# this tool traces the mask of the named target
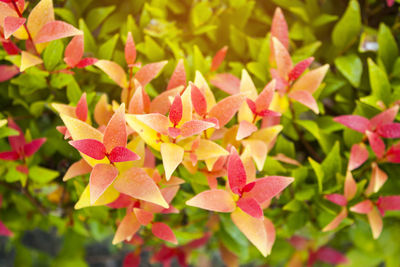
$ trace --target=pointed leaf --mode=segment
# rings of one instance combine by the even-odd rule
[[[204,191],[198,194],[186,202],[186,205],[197,207],[202,209],[214,211],[219,212],[231,212],[235,210],[236,205],[230,193],[224,190],[218,189],[212,189],[210,190]]]
[[[242,94],[238,94],[238,95],[229,96],[225,98],[219,102],[213,107],[212,108],[209,113],[209,117],[213,117],[218,119],[219,125],[219,127],[222,127],[230,121],[235,114],[246,99],[246,96]]]
[[[155,222],[157,223],[153,223],[152,228],[152,233],[157,237],[163,240],[173,243],[173,244],[177,244],[178,242],[174,234],[169,226],[165,224],[160,222]]]
[[[142,87],[145,87],[149,82],[155,78],[164,67],[167,63],[167,61],[163,61],[159,62],[148,64],[144,66],[135,74],[134,78],[140,83]]]
[[[347,200],[343,195],[337,194],[328,194],[323,197],[331,202],[343,207],[347,206]]]
[[[385,138],[400,138],[400,123],[389,123],[381,126],[377,129],[377,133],[381,136]]]
[[[63,181],[66,181],[77,176],[83,175],[91,172],[92,171],[92,167],[83,159],[80,160],[72,164],[68,169],[63,178]]]
[[[268,109],[273,99],[276,86],[276,80],[273,80],[267,84],[257,98],[255,102],[256,106],[256,111],[258,112]]]
[[[368,195],[375,193],[377,193],[384,184],[388,178],[388,176],[385,172],[381,170],[375,162],[373,162],[372,165],[372,172],[370,181],[368,186],[366,190],[365,189],[365,194]]]
[[[161,146],[161,150],[160,150],[164,167],[166,179],[168,181],[175,170],[182,161],[183,160],[184,150],[183,148],[176,144],[170,143],[162,143]]]
[[[255,199],[259,203],[263,203],[270,200],[281,192],[289,185],[295,180],[290,177],[276,176],[270,176],[260,179],[256,179],[254,186],[249,192],[244,194],[244,197],[251,197]]]
[[[106,155],[106,150],[104,144],[94,139],[82,139],[80,140],[70,141],[69,144],[73,146],[75,148],[80,152],[88,156],[97,160],[99,160],[103,159]]]
[[[271,36],[276,37],[283,45],[287,50],[289,47],[289,42],[288,27],[284,16],[282,11],[279,7],[275,9],[274,15],[272,20],[271,29]]]
[[[348,166],[348,170],[351,171],[356,169],[362,165],[367,159],[368,161],[369,154],[367,148],[362,144],[354,144],[351,149],[349,161]]]
[[[241,140],[249,136],[254,132],[258,130],[257,126],[247,121],[241,121],[239,124],[239,126],[236,137],[236,140]]]
[[[243,164],[235,148],[233,147],[232,147],[230,155],[228,159],[227,168],[228,175],[229,185],[233,193],[238,194],[240,194],[242,189],[246,184],[246,172]]]
[[[43,60],[40,58],[36,56],[25,51],[22,51],[21,54],[21,59],[20,72],[22,72],[29,68],[39,64],[43,63]]]
[[[72,68],[76,66],[81,60],[83,56],[84,50],[84,40],[83,35],[78,35],[73,38],[72,39],[66,48],[65,51],[64,56],[65,54],[64,60],[67,65]]]
[[[80,99],[77,104],[75,112],[76,113],[76,117],[80,120],[86,122],[88,114],[88,108],[87,104],[86,93],[83,93]]]
[[[348,215],[346,207],[343,207],[340,213],[327,225],[322,229],[323,232],[330,231],[335,229],[339,226],[343,219],[345,219],[347,216]]]
[[[288,79],[288,76],[292,68],[292,64],[293,64],[289,53],[287,49],[276,37],[272,37],[273,46],[275,59],[278,73],[279,73],[280,77],[284,79]]]
[[[15,17],[9,16],[4,19],[4,27],[3,25],[4,31],[4,35],[5,39],[7,39],[15,32],[25,23],[26,19],[22,17]]]
[[[311,64],[314,60],[314,58],[312,57],[310,57],[296,64],[293,68],[288,75],[288,77],[290,81],[294,81],[298,79],[303,73]]]
[[[169,114],[169,119],[174,125],[175,127],[181,121],[182,117],[183,109],[182,104],[182,100],[180,94],[176,95],[171,105],[170,111]]]
[[[11,161],[19,159],[20,157],[18,153],[14,151],[7,151],[5,152],[0,152],[0,159],[3,160],[13,160]]]
[[[129,149],[125,147],[115,147],[111,152],[108,157],[111,162],[122,162],[139,160],[140,158],[138,155]]]
[[[153,180],[144,170],[140,168],[132,167],[132,168],[119,175],[113,186],[120,192],[135,198],[150,202],[161,206],[165,208],[170,207],[163,197],[159,189]]]
[[[333,120],[338,123],[342,124],[347,127],[361,133],[365,133],[365,131],[369,129],[370,125],[369,120],[361,116],[355,115],[344,115],[336,117]]]
[[[353,199],[357,192],[357,185],[350,171],[347,171],[345,180],[344,189],[344,195],[347,200],[349,200]]]
[[[319,112],[318,104],[317,103],[315,99],[309,91],[301,90],[296,90],[298,91],[293,91],[289,93],[289,97],[297,101],[311,109],[314,113],[318,114]]]
[[[380,196],[377,202],[377,206],[381,212],[382,216],[383,216],[385,211],[390,210],[400,210],[400,196]]]
[[[139,222],[143,225],[147,225],[153,220],[154,216],[152,213],[147,211],[143,209],[138,208],[134,208],[133,210]]]
[[[134,64],[136,59],[136,49],[135,45],[131,32],[128,32],[127,38],[125,46],[125,51],[124,49],[125,55],[125,59],[128,66]]]
[[[180,86],[186,86],[186,74],[183,59],[180,59],[178,62],[176,67],[171,77],[167,87],[167,90],[170,90],[176,88]]]
[[[20,71],[18,67],[13,65],[0,65],[0,82],[3,82],[11,79],[12,78],[16,75],[20,73]]]
[[[210,83],[216,87],[229,94],[232,95],[238,94],[240,91],[240,79],[233,75],[229,73],[222,73],[220,74],[216,74],[212,79],[211,77]]]
[[[42,29],[44,25],[51,21],[54,21],[54,16],[53,1],[51,0],[41,0],[31,11],[27,20],[27,26],[32,37],[33,38],[35,38],[38,32]]]
[[[263,212],[258,202],[253,198],[246,197],[244,198],[240,198],[236,203],[239,208],[246,213],[251,216],[255,218],[259,219],[263,218]]]
[[[367,130],[366,133],[370,145],[375,154],[378,158],[382,158],[384,155],[386,150],[385,145],[383,141],[380,137],[379,135],[374,132],[371,132]]]
[[[38,138],[40,139],[35,139],[33,140],[29,143],[24,145],[24,154],[26,157],[30,157],[31,156],[46,142],[46,138]]]
[[[381,217],[377,209],[377,208],[374,207],[371,212],[367,214],[368,219],[372,232],[374,240],[375,239],[377,239],[380,235],[382,231],[383,226],[383,222]]]
[[[137,219],[133,212],[127,212],[126,216],[123,219],[119,225],[116,232],[112,242],[114,244],[116,244],[129,239],[138,231],[141,225],[139,221]]]
[[[167,130],[169,126],[169,123],[168,118],[163,115],[157,113],[154,113],[150,114],[136,115],[135,117],[139,120],[153,129],[159,133],[166,135],[168,134]]]
[[[106,73],[109,77],[111,79],[118,85],[124,89],[127,85],[127,81],[125,72],[122,68],[121,66],[114,62],[107,60],[98,60],[94,65],[96,66]]]
[[[78,35],[83,35],[82,31],[67,23],[62,21],[50,21],[43,26],[37,34],[34,39],[35,44],[43,43],[48,42],[55,40]]]
[[[224,149],[224,148],[212,141],[203,139],[200,139],[198,148],[194,151],[196,155],[198,160],[206,160],[212,158],[218,158],[222,156],[226,156],[230,153]]]
[[[370,123],[372,128],[374,129],[378,128],[383,125],[386,124],[392,123],[394,121],[399,110],[399,106],[397,105],[393,106],[393,107],[386,110],[382,112],[370,119]]]
[[[312,94],[317,90],[325,76],[329,68],[329,64],[327,64],[312,70],[307,73],[297,80],[294,84],[291,89],[292,92],[297,91],[307,91]]]
[[[215,124],[210,122],[199,120],[193,120],[186,122],[180,127],[182,137],[187,137],[199,134],[206,130],[210,128],[215,127]]]
[[[225,46],[219,50],[213,58],[212,60],[211,67],[210,71],[216,71],[223,61],[226,55],[228,48],[229,47]]]
[[[96,165],[95,165],[91,173],[89,182],[90,188],[90,204],[94,204],[99,198],[114,181],[117,176],[118,176],[118,172],[117,168],[112,165],[108,164],[98,164]]]
[[[193,105],[194,109],[198,115],[203,116],[207,113],[207,104],[205,96],[201,90],[196,86],[193,84],[191,84],[191,98]]]
[[[104,135],[103,142],[107,152],[109,153],[116,147],[126,147],[127,139],[127,135],[125,117],[125,106],[123,103],[115,112],[111,118],[105,130]]]
[[[361,214],[367,214],[372,211],[372,210],[374,207],[373,202],[372,204],[371,200],[368,199],[358,203],[350,208],[350,211]]]

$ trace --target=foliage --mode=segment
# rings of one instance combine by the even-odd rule
[[[150,253],[150,262],[168,265],[174,258],[183,267],[200,261],[215,264],[214,254],[228,266],[250,263],[277,266],[319,266],[325,264],[348,266],[399,266],[399,238],[400,184],[397,177],[400,160],[399,86],[400,62],[396,37],[399,33],[398,4],[393,1],[276,0],[270,1],[219,0],[215,1],[165,0],[115,1],[40,0],[28,3],[23,0],[0,0],[0,61],[1,112],[0,125],[0,189],[2,200],[0,212],[0,235],[8,236],[9,247],[16,252],[15,266],[44,265],[66,266],[87,265],[83,244],[105,241],[114,253],[125,253],[123,266],[138,266],[143,254]],[[24,241],[26,233],[35,230],[54,231],[62,238],[62,248],[53,254],[30,248]]]

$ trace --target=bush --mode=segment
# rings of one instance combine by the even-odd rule
[[[0,0],[0,30],[3,47],[0,51],[1,110],[0,133],[0,190],[2,205],[0,212],[0,235],[8,236],[0,263],[18,266],[82,266],[98,264],[117,257],[117,265],[138,266],[140,262],[209,265],[267,264],[273,266],[318,266],[331,265],[354,266],[400,265],[398,240],[399,236],[400,184],[397,178],[400,160],[400,138],[398,77],[400,64],[396,37],[398,33],[397,4],[392,1],[277,0],[267,1],[222,0],[216,1],[161,0],[143,1],[51,1]],[[96,252],[103,243],[103,261]],[[47,240],[55,246],[43,245]]]

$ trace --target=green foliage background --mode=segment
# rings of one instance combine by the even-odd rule
[[[373,240],[365,216],[351,215],[338,233],[322,233],[321,229],[338,213],[338,207],[322,199],[324,194],[341,191],[350,147],[361,140],[361,135],[333,122],[332,117],[351,113],[371,117],[379,112],[376,99],[388,104],[400,100],[400,61],[398,47],[399,26],[398,3],[389,9],[384,0],[258,0],[212,0],[206,1],[184,0],[126,0],[122,1],[102,0],[56,0],[56,17],[67,22],[84,31],[86,56],[113,60],[124,66],[123,46],[128,31],[132,32],[137,46],[139,62],[147,63],[167,59],[169,63],[158,78],[145,88],[151,98],[164,90],[178,59],[184,58],[189,81],[193,79],[195,70],[199,70],[207,77],[212,56],[225,44],[230,48],[222,69],[239,77],[243,67],[248,70],[260,90],[270,78],[268,62],[269,54],[269,34],[272,14],[277,5],[282,8],[290,28],[291,52],[295,63],[313,55],[318,64],[331,64],[324,87],[318,91],[321,117],[305,112],[295,123],[305,131],[305,137],[316,149],[323,160],[321,164],[307,159],[307,152],[301,144],[289,118],[283,118],[284,131],[271,155],[279,152],[298,159],[304,164],[299,167],[285,165],[269,157],[265,165],[265,173],[293,176],[295,180],[291,194],[284,194],[274,205],[280,208],[267,210],[266,215],[275,223],[278,238],[270,256],[264,260],[230,221],[221,216],[223,226],[204,251],[194,253],[193,260],[202,252],[216,257],[218,240],[238,255],[243,263],[268,264],[272,266],[283,266],[294,251],[286,239],[295,233],[314,239],[318,245],[327,244],[345,253],[351,261],[351,266],[400,266],[400,213],[392,212],[385,217],[383,233],[378,240]],[[88,93],[89,110],[93,110],[101,92],[106,92],[111,99],[119,99],[120,89],[98,69],[90,67],[78,71],[76,75],[54,74],[32,68],[8,82],[0,83],[0,111],[3,117],[14,116],[17,122],[32,138],[47,137],[47,142],[29,164],[35,166],[29,177],[31,190],[49,212],[43,216],[15,186],[27,179],[16,171],[14,163],[0,162],[0,192],[3,196],[0,218],[15,234],[3,247],[4,253],[15,260],[14,266],[86,266],[85,247],[94,242],[107,244],[107,254],[119,255],[133,247],[112,247],[110,239],[115,230],[114,221],[123,216],[122,212],[103,207],[87,208],[73,212],[73,207],[86,182],[79,178],[64,184],[61,179],[69,164],[79,159],[78,154],[54,128],[62,123],[50,106],[50,102],[77,103],[83,91]],[[51,43],[44,52],[43,57],[46,70],[63,69],[63,53],[68,40],[58,40]],[[25,234],[39,228],[56,236],[59,248],[53,253],[39,245],[28,245]],[[382,168],[390,177],[379,193],[382,195],[400,194],[400,166],[393,164],[382,164]],[[202,223],[188,223],[174,233],[182,243],[202,235]],[[186,206],[186,213],[169,218],[176,223],[206,220],[209,213]],[[59,188],[68,196],[62,204],[49,201],[48,194]],[[362,168],[354,173],[360,187],[368,181],[368,171]],[[0,61],[17,62],[19,56],[9,56],[0,48]],[[196,192],[205,188],[204,177],[199,177],[198,184],[192,184]],[[179,210],[187,198],[182,192],[175,201]],[[9,149],[6,139],[0,140],[0,152]],[[7,128],[1,128],[0,137],[6,136]],[[226,94],[215,88],[216,95],[222,97]],[[298,105],[295,110],[305,111],[304,106]],[[185,179],[185,171],[182,167],[179,174]],[[35,1],[31,1],[28,10],[35,6]],[[0,259],[0,265],[7,260]]]

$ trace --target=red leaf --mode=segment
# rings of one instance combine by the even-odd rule
[[[379,127],[377,130],[378,135],[379,135],[385,138],[400,138],[400,123],[389,123]]]
[[[89,182],[90,188],[90,204],[94,204],[101,196],[113,182],[118,175],[118,169],[112,165],[108,164],[96,164],[93,169],[91,173]]]
[[[84,154],[90,157],[95,159],[100,160],[104,158],[106,154],[106,150],[104,145],[100,141],[93,139],[81,139],[83,140],[70,141],[69,144],[71,145],[79,151]]]
[[[180,122],[182,118],[183,108],[181,96],[179,94],[177,95],[176,95],[171,105],[170,111],[169,114],[169,119],[175,126]]]
[[[365,131],[369,129],[370,125],[369,120],[361,116],[357,115],[342,115],[344,116],[339,116],[334,118],[333,120],[338,123],[342,124],[347,127],[361,133],[365,133]]]
[[[392,210],[400,210],[400,196],[380,196],[377,202],[377,206],[379,209],[382,215],[383,215],[385,211]]]
[[[114,147],[108,157],[111,162],[122,162],[139,160],[140,158],[137,154],[125,147]]]
[[[379,135],[373,132],[371,132],[367,130],[366,133],[370,145],[375,154],[378,158],[382,158],[384,156],[385,150],[385,145],[383,141],[379,136]]]
[[[358,203],[350,208],[350,211],[361,214],[367,214],[372,211],[372,210],[374,206],[370,199],[368,199]]]
[[[395,2],[395,0],[386,0],[386,2],[388,6],[389,7],[393,6]]]
[[[176,67],[172,75],[168,84],[167,89],[168,90],[176,88],[180,86],[186,86],[186,74],[183,59],[180,59],[178,62]]]
[[[24,155],[27,157],[31,156],[41,147],[44,142],[46,142],[46,138],[38,138],[40,139],[36,139],[29,143],[24,145]]]
[[[246,101],[249,108],[253,114],[256,114],[257,112],[256,107],[256,103],[250,99],[248,98],[247,97]]]
[[[382,112],[370,119],[370,122],[372,129],[376,129],[385,124],[391,123],[394,121],[397,114],[399,110],[399,106],[397,105],[393,106],[393,107],[386,110]]]
[[[205,96],[201,90],[198,87],[191,83],[191,98],[194,109],[198,115],[203,116],[207,113],[207,104]]]
[[[125,118],[125,106],[123,103],[115,112],[108,123],[104,133],[103,143],[106,148],[106,151],[110,153],[115,147],[125,147],[127,140],[127,134]]]
[[[5,152],[0,152],[0,159],[3,160],[13,160],[11,161],[19,159],[19,154],[17,152],[13,151],[7,151]]]
[[[134,78],[139,81],[143,88],[144,87],[152,80],[153,80],[164,67],[166,65],[167,61],[163,61],[159,62],[148,64],[144,66],[135,74]]]
[[[288,77],[290,81],[293,81],[299,78],[303,72],[307,69],[314,60],[314,58],[312,57],[310,57],[296,64],[289,74]]]
[[[9,80],[19,73],[20,72],[18,67],[13,65],[0,65],[0,82],[3,82]]]
[[[6,40],[2,41],[1,40],[4,49],[7,53],[9,55],[18,55],[20,52],[20,50],[13,42]]]
[[[87,57],[89,58],[84,58],[77,63],[76,67],[79,68],[84,68],[88,66],[94,65],[98,60],[97,58],[93,58]]]
[[[338,251],[329,247],[324,246],[320,248],[315,253],[315,257],[319,260],[323,262],[328,263],[334,265],[340,264],[344,264],[348,263],[348,259],[345,256],[345,255]]]
[[[54,20],[56,21],[51,21],[45,24],[40,30],[35,37],[35,41],[34,39],[35,44],[43,43],[48,42],[59,39],[77,35],[82,35],[83,33],[82,31],[77,29],[73,26],[69,24],[62,21],[60,21]]]
[[[368,159],[369,155],[368,151],[364,145],[362,144],[354,144],[351,149],[349,161],[348,166],[348,170],[351,171],[358,168],[359,167]]]
[[[235,148],[233,147],[232,147],[230,155],[228,159],[227,168],[228,175],[229,185],[233,193],[238,194],[240,194],[242,189],[246,184],[246,172],[243,164]]]
[[[86,93],[83,93],[78,103],[77,104],[75,112],[78,119],[82,121],[86,122],[88,113],[88,109],[86,97]]]
[[[252,216],[255,218],[261,219],[263,216],[263,212],[258,202],[253,198],[252,198],[244,197],[246,198],[241,198],[236,202],[237,206],[243,210],[243,211]]]
[[[343,195],[337,194],[327,194],[329,195],[325,195],[324,198],[338,205],[342,206],[346,206],[347,204],[347,200]]]
[[[84,50],[84,40],[83,35],[76,35],[70,42],[66,48],[65,51],[64,56],[65,54],[64,60],[68,66],[72,68],[76,66],[80,63],[83,56]]]
[[[163,240],[176,244],[178,243],[174,234],[168,225],[165,224],[160,222],[157,222],[153,224],[152,229],[152,233],[157,237]]]
[[[131,252],[126,255],[123,262],[123,267],[139,267],[140,265],[140,254],[136,254],[133,252]]]
[[[389,148],[388,153],[387,151],[386,157],[389,162],[396,163],[400,163],[400,143],[398,143]]]
[[[4,20],[4,27],[3,25],[4,31],[4,37],[7,39],[16,31],[25,23],[26,19],[22,17],[18,17],[6,16]]]
[[[8,139],[11,147],[13,151],[20,152],[22,152],[23,147],[26,143],[24,135],[22,131],[18,125],[11,119],[13,118],[8,118],[8,127],[15,130],[19,132],[19,135],[15,136],[9,136]]]
[[[28,175],[29,171],[28,167],[25,165],[18,165],[16,168],[16,170],[24,174]]]
[[[125,46],[125,51],[124,49],[125,55],[125,60],[129,67],[135,63],[136,57],[136,49],[135,45],[131,32],[128,32],[127,40]]]
[[[281,9],[279,7],[275,9],[275,10],[271,26],[271,36],[273,36],[277,38],[285,47],[287,49],[289,48],[289,44],[288,27],[284,16]]]
[[[222,73],[220,74],[216,74],[210,81],[211,84],[225,92],[231,95],[238,94],[240,91],[240,79],[233,75],[229,73]]]
[[[223,61],[226,55],[228,48],[229,47],[225,46],[219,50],[214,57],[212,61],[211,67],[211,71],[216,71]]]
[[[263,203],[271,199],[282,191],[290,184],[295,180],[290,177],[276,176],[271,176],[263,178],[254,180],[255,185],[249,192],[244,194],[245,197],[252,197],[257,200],[258,203]]]

